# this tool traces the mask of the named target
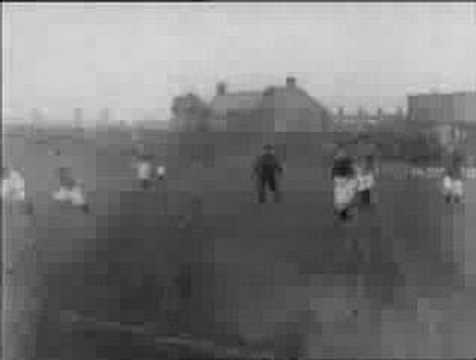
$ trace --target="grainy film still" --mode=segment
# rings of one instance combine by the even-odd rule
[[[137,359],[295,359],[476,358],[476,129],[476,6],[472,3],[123,3],[2,3],[2,352],[4,360]]]

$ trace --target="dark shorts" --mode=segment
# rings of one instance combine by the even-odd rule
[[[371,200],[371,191],[370,189],[366,189],[366,190],[359,191],[359,195],[361,203],[366,204],[370,204]]]

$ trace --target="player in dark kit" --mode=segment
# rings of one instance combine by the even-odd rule
[[[257,187],[259,203],[264,203],[266,200],[266,189],[267,187],[274,193],[274,202],[279,202],[281,198],[280,187],[279,181],[283,171],[281,163],[274,153],[274,149],[270,144],[265,145],[263,154],[257,157],[253,167],[253,177],[255,178]]]

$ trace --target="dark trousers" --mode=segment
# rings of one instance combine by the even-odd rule
[[[345,221],[349,220],[351,216],[350,212],[350,208],[348,207],[345,208],[337,212],[337,214],[338,216],[341,221]]]
[[[351,219],[353,216],[352,210],[355,205],[354,204],[350,204],[344,208],[340,209],[335,209],[335,214],[339,220],[344,221],[344,222]]]
[[[257,183],[258,191],[258,200],[261,204],[262,203],[266,201],[266,189],[269,188],[269,190],[273,192],[275,202],[279,202],[280,200],[280,193],[279,184],[276,178],[276,176],[260,176],[258,179],[258,185]]]
[[[361,204],[366,205],[370,205],[371,199],[371,190],[369,189],[365,189],[367,190],[360,191],[359,194]]]

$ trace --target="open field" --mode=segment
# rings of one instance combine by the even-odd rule
[[[120,321],[126,324],[146,324],[158,336],[175,336],[181,333],[227,345],[272,351],[284,357],[407,356],[470,356],[476,349],[467,339],[475,330],[475,311],[465,275],[474,274],[476,226],[470,219],[476,219],[476,182],[467,181],[467,203],[460,208],[449,209],[438,195],[437,180],[383,177],[379,184],[378,202],[374,209],[361,212],[353,224],[344,228],[334,223],[331,210],[331,189],[324,167],[289,169],[283,181],[284,201],[280,204],[256,205],[248,170],[244,168],[206,168],[199,171],[180,169],[172,171],[166,183],[147,193],[137,191],[130,156],[130,145],[126,141],[90,142],[86,145],[66,140],[59,144],[65,154],[59,159],[47,154],[52,144],[25,143],[22,138],[6,139],[6,156],[15,167],[24,168],[28,188],[35,204],[35,217],[31,219],[16,214],[7,221],[14,272],[8,284],[26,289],[14,296],[32,308],[29,318],[38,312],[35,342],[29,345],[36,359],[119,358],[119,352],[126,358],[144,359],[156,356],[146,343],[123,335],[68,331],[61,323],[60,310],[72,310],[101,320]],[[59,162],[71,163],[74,173],[85,181],[93,213],[87,216],[52,202],[50,194],[55,188],[54,171]],[[429,315],[418,323],[417,305],[434,298],[427,307]],[[427,331],[436,316],[442,317],[441,323],[433,333]],[[169,357],[192,356],[167,349]],[[345,246],[353,241],[359,246],[349,250]],[[19,300],[11,299],[12,306],[18,306]],[[383,164],[394,169],[396,164]]]

